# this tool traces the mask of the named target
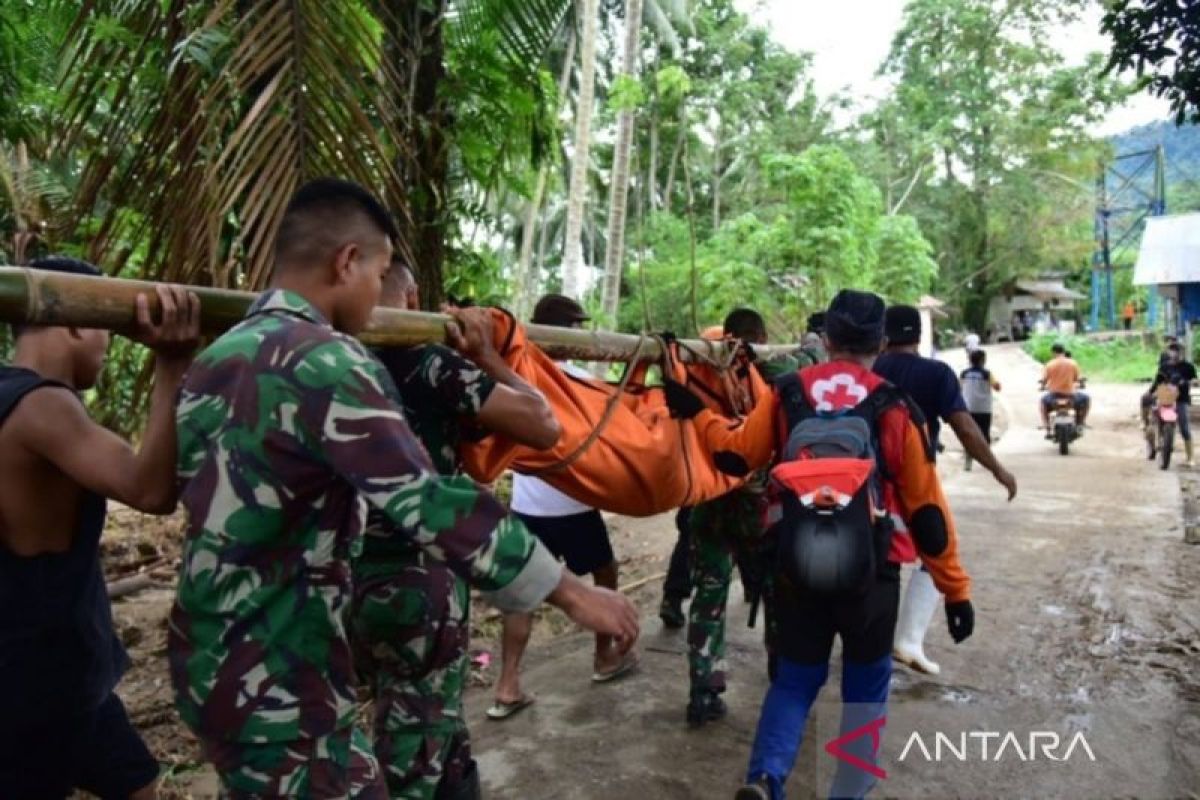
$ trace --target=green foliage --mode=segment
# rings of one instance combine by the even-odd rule
[[[1157,347],[1148,346],[1142,337],[1115,337],[1102,341],[1082,336],[1063,337],[1050,334],[1044,334],[1033,337],[1025,343],[1025,350],[1040,363],[1048,362],[1052,356],[1051,347],[1056,343],[1063,344],[1080,367],[1085,376],[1095,381],[1132,383],[1152,380],[1156,372],[1160,351]]]
[[[810,148],[799,155],[781,154],[767,156],[763,162],[769,186],[783,198],[782,214],[773,223],[768,267],[777,278],[798,277],[804,280],[799,292],[808,305],[824,306],[839,289],[852,286],[869,287],[874,285],[876,229],[882,209],[880,193],[873,183],[861,175],[847,155],[836,146],[823,145]]]
[[[932,246],[923,235],[915,218],[907,215],[898,215],[881,218],[876,231],[875,249],[878,257],[874,285],[891,303],[913,304],[924,294],[930,292],[938,273],[938,266],[932,255]]]
[[[614,80],[608,96],[610,108],[613,112],[618,112],[636,109],[645,102],[645,92],[641,82],[629,75],[618,75]]]
[[[1156,96],[1168,98],[1176,115],[1176,124],[1182,124],[1186,120],[1200,123],[1200,40],[1200,17],[1194,3],[1163,0],[1114,0],[1108,4],[1100,28],[1114,39],[1106,71],[1134,71]]]

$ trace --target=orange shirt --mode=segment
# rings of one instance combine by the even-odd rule
[[[1076,384],[1081,376],[1081,372],[1076,362],[1072,359],[1059,355],[1045,365],[1043,377],[1048,392],[1059,394],[1074,394]]]

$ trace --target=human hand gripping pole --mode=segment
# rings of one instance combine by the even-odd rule
[[[629,599],[618,592],[605,588],[588,585],[564,567],[560,583],[547,598],[547,602],[559,608],[574,622],[591,631],[616,637],[619,651],[624,654],[632,648],[640,633],[640,628],[637,610]]]
[[[945,607],[949,632],[956,644],[965,640],[972,635],[974,627],[974,609],[969,599],[955,602],[947,602]]]

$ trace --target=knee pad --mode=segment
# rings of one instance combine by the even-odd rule
[[[941,509],[935,505],[925,505],[911,515],[911,524],[912,536],[917,546],[922,553],[935,557],[940,556],[947,549],[949,538],[949,533],[945,517]]]

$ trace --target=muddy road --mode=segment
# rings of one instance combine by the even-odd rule
[[[1022,485],[1017,502],[1006,504],[1000,487],[980,468],[963,473],[961,453],[951,443],[940,464],[958,523],[964,562],[973,577],[977,624],[974,638],[954,647],[938,614],[927,640],[927,653],[942,664],[942,675],[933,679],[898,670],[881,754],[887,775],[873,797],[1200,797],[1200,547],[1183,545],[1180,488],[1175,470],[1164,473],[1143,458],[1136,417],[1138,386],[1094,386],[1093,428],[1064,459],[1036,431],[1036,367],[1015,347],[990,348],[991,365],[1004,385],[998,452]],[[591,685],[591,641],[554,610],[541,613],[527,661],[524,687],[538,696],[534,707],[502,723],[485,720],[499,658],[496,616],[478,605],[473,620],[474,675],[467,708],[488,797],[492,800],[729,799],[740,783],[767,681],[759,630],[748,630],[739,586],[730,593],[728,718],[695,732],[684,726],[687,683],[683,633],[664,631],[656,615],[662,573],[675,538],[671,514],[647,519],[614,518],[609,522],[625,585],[644,613],[640,671],[607,687]],[[119,690],[164,768],[165,798],[212,798],[218,786],[172,708],[165,659],[165,616],[172,595],[170,565],[178,551],[178,526],[127,513],[115,514],[106,537],[106,566],[112,576],[131,565],[152,564],[159,584],[115,603],[115,618],[135,663]],[[789,788],[791,798],[824,794],[833,761],[821,746],[836,735],[838,684],[836,665],[817,708]],[[1030,746],[1030,733],[1058,735],[1061,746],[1046,750],[1044,736]],[[1094,762],[1081,745],[1066,753],[1075,733],[1082,733]]]
[[[986,471],[963,472],[961,453],[951,444],[940,464],[958,523],[964,562],[974,579],[975,636],[954,647],[938,614],[927,640],[927,653],[942,665],[941,677],[924,677],[899,669],[893,681],[892,705],[881,753],[887,774],[874,797],[1200,797],[1200,548],[1183,544],[1179,477],[1144,460],[1136,415],[1139,387],[1094,385],[1092,428],[1065,459],[1036,431],[1037,366],[1015,347],[991,348],[991,366],[1003,383],[1004,434],[996,450],[1020,483],[1020,497],[1010,505]],[[746,629],[747,610],[735,585],[730,608],[728,718],[694,732],[684,725],[687,684],[683,633],[664,631],[647,600],[640,672],[617,685],[590,686],[590,641],[584,636],[565,637],[533,653],[525,687],[539,697],[530,710],[501,724],[483,720],[487,690],[474,692],[468,705],[488,797],[498,800],[732,797],[744,769],[767,679],[758,632]],[[837,667],[815,711],[789,789],[791,797],[823,795],[834,762],[821,746],[837,734]],[[666,555],[674,536],[669,516],[638,522]]]

